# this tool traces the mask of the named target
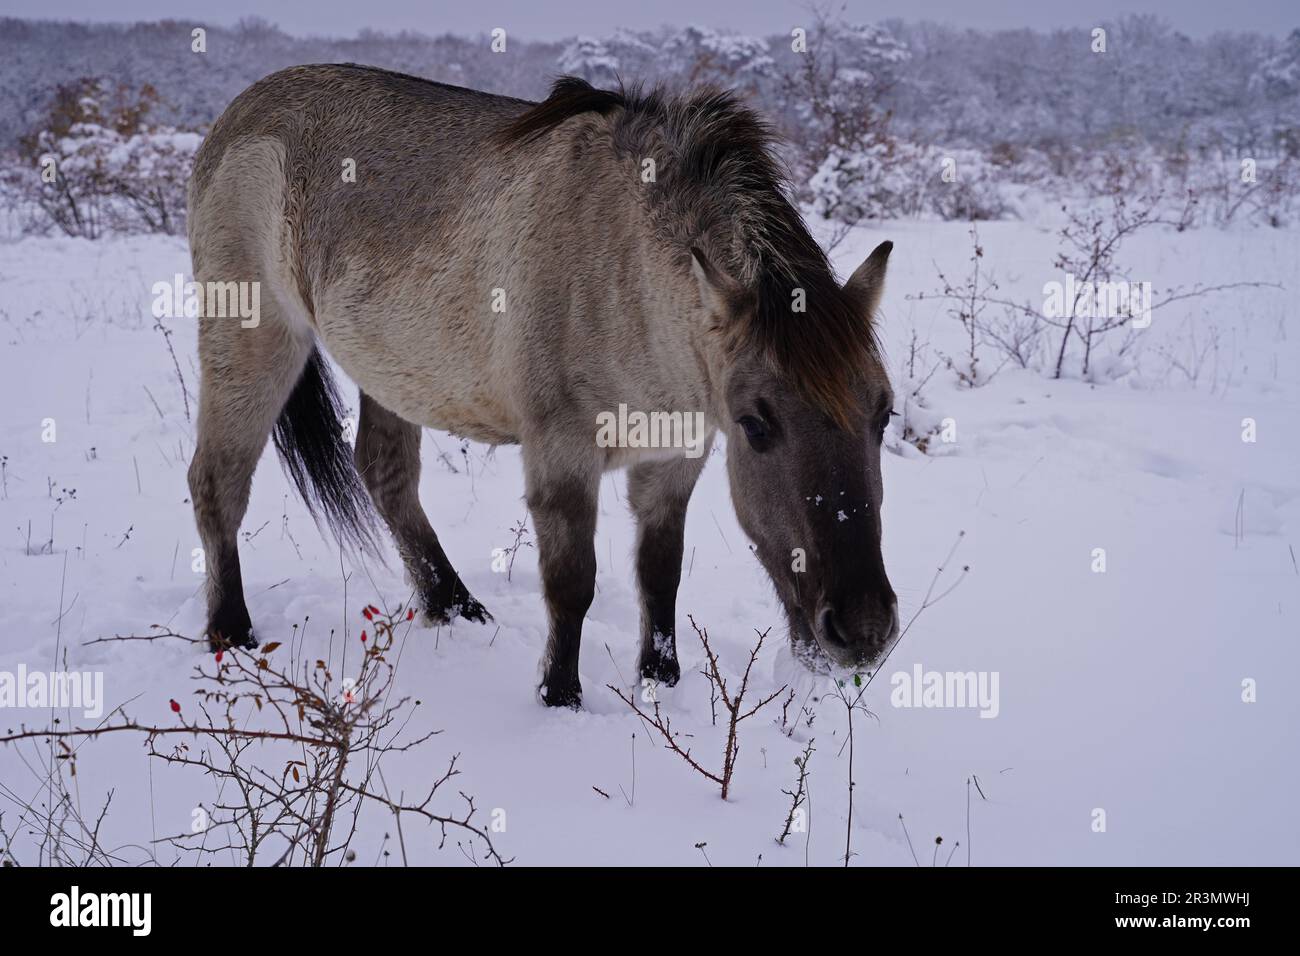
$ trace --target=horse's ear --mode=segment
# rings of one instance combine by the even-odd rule
[[[893,247],[892,241],[885,241],[876,247],[866,260],[859,266],[845,284],[844,290],[859,306],[864,317],[870,320],[874,315],[883,293],[887,262]]]
[[[735,309],[742,294],[742,287],[731,278],[711,264],[706,255],[697,247],[692,246],[690,250],[692,265],[692,272],[698,285],[703,307],[712,315],[727,316]]]

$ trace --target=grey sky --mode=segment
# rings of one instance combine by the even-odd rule
[[[637,30],[666,23],[704,25],[762,35],[784,31],[807,20],[804,0],[456,0],[119,0],[0,0],[0,14],[38,19],[117,21],[173,19],[230,24],[243,16],[258,15],[290,33],[350,36],[365,27],[387,31],[410,29],[429,34],[485,32],[499,26],[522,37],[551,39],[579,33],[604,34],[620,26]],[[896,16],[908,20],[928,19],[983,29],[1028,27],[1042,30],[1065,26],[1087,26],[1126,12],[1156,13],[1182,32],[1198,37],[1217,30],[1249,30],[1282,35],[1300,26],[1300,5],[1294,0],[1038,0],[999,0],[995,4],[964,0],[848,0],[848,18],[865,23]]]

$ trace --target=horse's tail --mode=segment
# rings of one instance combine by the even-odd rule
[[[352,451],[344,437],[342,425],[342,405],[327,364],[319,349],[315,347],[279,417],[273,433],[273,441],[285,468],[292,479],[309,511],[318,524],[322,517],[340,543],[353,545],[364,551],[376,551],[374,516],[369,495],[362,483],[354,463]]]

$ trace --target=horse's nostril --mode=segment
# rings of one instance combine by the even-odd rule
[[[823,639],[829,643],[840,646],[846,646],[848,642],[846,636],[837,629],[832,609],[828,607],[821,612],[819,626]]]

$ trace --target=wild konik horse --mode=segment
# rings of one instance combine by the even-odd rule
[[[636,569],[642,599],[639,674],[670,685],[680,677],[674,635],[688,498],[708,456],[664,448],[604,447],[595,440],[598,417],[619,408],[704,414],[709,441],[722,430],[735,511],[784,604],[796,653],[849,668],[875,662],[898,631],[896,604],[882,561],[880,447],[893,400],[871,328],[892,244],[881,244],[842,287],[787,197],[769,128],[729,93],[607,92],[566,77],[540,105],[356,65],[315,65],[276,72],[237,97],[212,128],[197,157],[189,192],[189,235],[196,282],[260,282],[258,323],[207,316],[200,319],[201,389],[197,446],[188,479],[209,569],[208,635],[215,646],[255,644],[242,587],[237,538],[256,466],[269,434],[308,506],[346,542],[373,543],[367,494],[393,535],[428,621],[489,618],[455,571],[418,501],[420,427],[443,429],[479,442],[520,444],[550,626],[539,694],[550,706],[580,704],[579,647],[583,619],[593,599],[598,486],[604,470],[627,466],[630,505],[637,520]],[[323,346],[362,390],[355,449],[348,448]]]

